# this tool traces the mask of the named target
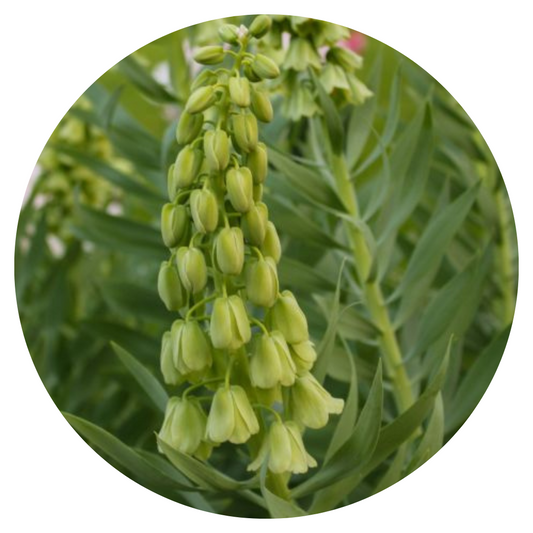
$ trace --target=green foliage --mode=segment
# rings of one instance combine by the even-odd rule
[[[292,290],[305,313],[318,358],[312,373],[337,397],[345,398],[344,411],[321,430],[306,429],[304,444],[319,465],[305,474],[291,476],[286,494],[280,488],[287,480],[276,479],[265,467],[255,474],[246,471],[245,454],[256,455],[259,443],[251,439],[247,451],[222,444],[207,462],[180,452],[154,435],[160,429],[168,396],[182,393],[185,385],[163,386],[160,371],[160,338],[175,317],[159,299],[156,288],[159,265],[166,255],[159,227],[160,212],[166,196],[167,167],[176,157],[175,127],[191,91],[192,62],[186,55],[187,46],[217,44],[218,21],[175,32],[135,52],[97,80],[63,119],[39,160],[40,170],[20,215],[15,256],[17,297],[22,325],[30,353],[48,391],[71,425],[104,458],[134,480],[175,501],[211,512],[254,517],[290,517],[322,512],[356,502],[390,486],[419,467],[452,438],[482,398],[500,362],[510,330],[516,298],[518,256],[511,208],[498,167],[473,124],[449,94],[424,71],[381,43],[368,39],[363,63],[356,80],[373,93],[357,101],[353,79],[350,91],[336,86],[322,73],[330,59],[321,63],[309,49],[340,38],[345,30],[297,17],[273,17],[272,35],[259,48],[281,66],[281,80],[261,82],[274,96],[274,120],[259,127],[259,138],[267,144],[270,166],[263,199],[279,233],[283,252],[278,268],[280,286]],[[284,64],[275,36],[277,30],[289,32],[307,54],[308,67],[300,71],[298,63]],[[231,23],[251,22],[237,17]],[[162,82],[160,68],[169,75]]]

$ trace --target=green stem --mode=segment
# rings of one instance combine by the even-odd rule
[[[192,315],[194,311],[206,303],[213,300],[217,297],[217,294],[213,294],[209,296],[205,298],[204,298],[192,306],[189,310],[186,315],[186,320],[188,321]]]
[[[414,403],[414,399],[409,378],[405,369],[401,352],[395,331],[392,325],[384,299],[381,287],[378,281],[369,277],[374,259],[371,250],[363,232],[355,225],[346,220],[345,226],[351,245],[355,265],[362,289],[365,302],[373,320],[382,333],[379,342],[383,355],[386,372],[393,384],[396,404],[399,412],[403,412]],[[333,155],[332,168],[336,182],[338,192],[346,210],[352,217],[355,223],[361,222],[359,209],[356,194],[351,182],[346,161],[343,155]]]

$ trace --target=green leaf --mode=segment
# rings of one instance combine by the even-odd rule
[[[100,211],[80,205],[76,209],[76,225],[71,229],[79,238],[86,239],[97,244],[116,251],[139,254],[160,259],[166,254],[159,231],[152,227],[123,217],[112,216]]]
[[[132,56],[128,56],[117,64],[117,68],[150,100],[161,104],[176,103],[175,97],[168,92],[163,85],[156,81],[154,77],[135,59]]]
[[[345,262],[343,261],[339,271],[335,293],[332,304],[327,309],[323,309],[325,315],[328,319],[328,325],[323,337],[321,340],[317,350],[317,359],[313,369],[313,373],[317,380],[322,383],[326,375],[329,362],[334,345],[337,332],[337,328],[339,317],[341,313],[340,308],[340,289]]]
[[[70,146],[58,144],[53,144],[53,148],[59,152],[68,156],[80,164],[89,169],[116,186],[131,194],[141,197],[146,200],[155,202],[160,206],[165,199],[151,184],[143,184],[111,166],[104,161]]]
[[[173,448],[157,436],[158,444],[173,465],[188,478],[199,486],[205,489],[217,491],[234,491],[246,488],[247,484],[233,479],[220,472],[207,463],[204,463],[188,455],[184,454]]]
[[[123,466],[132,474],[143,482],[153,487],[166,489],[195,490],[190,484],[178,481],[175,477],[169,477],[159,469],[155,467],[140,456],[137,452],[109,433],[102,428],[84,419],[69,413],[62,412],[64,416],[74,429],[92,444]]]
[[[433,279],[446,252],[451,241],[463,223],[475,200],[479,190],[480,182],[478,182],[432,218],[426,228],[412,254],[408,264],[406,272],[399,286],[390,299],[403,295],[400,307],[394,321],[396,326],[401,325],[418,306],[421,298]]]
[[[327,490],[321,491],[321,499],[316,497],[310,511],[316,513],[327,511],[334,508],[371,472],[382,463],[415,433],[433,407],[435,398],[445,381],[452,340],[451,338],[440,366],[426,389],[414,404],[406,411],[380,431],[378,440],[370,459],[353,470],[347,470],[343,478],[329,486]]]
[[[296,193],[313,204],[321,208],[325,208],[331,211],[337,211],[344,212],[344,208],[335,191],[323,178],[319,173],[295,161],[270,145],[268,149],[270,164],[281,173],[284,181],[290,185]]]
[[[310,293],[321,291],[332,291],[336,289],[334,283],[320,273],[317,269],[307,265],[298,260],[285,256],[282,257],[278,266],[278,275],[282,286],[289,286],[300,290],[304,290]]]
[[[420,442],[409,463],[405,472],[404,477],[410,474],[433,456],[443,446],[444,432],[444,406],[441,393],[439,392],[435,400],[434,408],[427,427]]]
[[[462,425],[471,414],[479,402],[490,384],[499,364],[505,348],[510,331],[510,325],[500,332],[486,348],[480,354],[461,382],[449,408],[446,423],[446,433],[456,430],[461,425]]]
[[[406,442],[400,446],[393,460],[384,475],[380,479],[372,493],[372,495],[382,491],[391,486],[401,479],[408,448]]]
[[[350,368],[350,386],[342,414],[340,416],[336,426],[324,459],[324,463],[328,463],[332,456],[345,444],[352,434],[357,419],[358,405],[358,386],[356,368],[353,355],[350,350],[348,344],[344,343],[345,348],[344,352]]]
[[[151,372],[140,363],[128,352],[113,342],[110,344],[120,360],[129,371],[158,409],[164,414],[168,400],[168,395],[164,388]]]
[[[324,115],[325,122],[332,150],[335,155],[339,155],[342,153],[344,142],[344,130],[340,116],[334,103],[313,71],[311,71],[313,78],[315,87],[317,91],[321,109]]]
[[[260,473],[260,489],[266,504],[266,506],[272,518],[288,518],[308,515],[307,513],[293,502],[282,498],[278,496],[269,490],[266,485],[267,467],[267,462],[265,462]]]
[[[313,493],[323,488],[323,490],[315,494],[313,506],[324,498],[332,487],[341,480],[357,471],[371,458],[377,443],[381,422],[383,398],[381,362],[379,362],[369,394],[356,425],[350,437],[331,458],[316,474],[293,489],[292,495],[297,498]]]
[[[142,317],[161,322],[166,325],[171,323],[174,315],[166,309],[159,297],[157,290],[144,287],[127,282],[119,282],[108,281],[100,283],[100,287],[103,298],[111,305],[117,308],[122,312],[137,318]]]
[[[348,125],[345,155],[349,169],[353,169],[356,164],[357,164],[370,135],[376,109],[376,98],[369,98],[361,106],[353,106],[351,111]]]

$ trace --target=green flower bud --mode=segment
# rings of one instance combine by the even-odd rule
[[[328,61],[331,61],[336,63],[344,69],[348,71],[359,69],[363,66],[363,58],[359,55],[354,52],[343,47],[333,47],[329,49],[326,57]]]
[[[195,294],[201,291],[205,288],[207,281],[207,270],[204,255],[198,248],[192,247],[180,247],[177,252],[176,259],[179,275],[185,289],[191,294]]]
[[[186,104],[185,109],[188,113],[193,114],[199,113],[207,109],[212,106],[215,102],[217,98],[217,94],[213,86],[209,85],[196,89],[190,96]]]
[[[232,45],[235,45],[239,43],[239,31],[238,27],[232,24],[225,24],[219,28],[218,32],[220,37],[222,41]]]
[[[291,356],[296,365],[298,371],[309,371],[312,367],[317,358],[316,352],[314,348],[314,344],[308,340],[301,343],[289,345]]]
[[[255,203],[261,202],[261,201],[263,197],[263,185],[259,184],[260,185],[254,185],[253,188],[253,199]]]
[[[262,54],[257,54],[254,59],[251,65],[252,71],[261,79],[274,79],[280,75],[280,71],[278,66],[273,60]]]
[[[203,126],[204,118],[202,114],[192,115],[186,111],[183,111],[180,117],[176,131],[176,138],[178,143],[182,145],[190,143],[197,138]]]
[[[234,444],[240,444],[246,442],[250,436],[259,432],[259,424],[245,391],[242,387],[236,385],[227,388],[223,387],[219,388],[215,394],[207,422],[206,431],[206,438],[213,442],[218,443],[228,441]]]
[[[217,199],[214,193],[206,188],[201,190],[195,190],[191,193],[190,200],[190,208],[195,227],[197,231],[204,234],[215,230],[218,224],[219,213]]]
[[[273,118],[273,108],[269,97],[266,91],[252,90],[251,99],[251,107],[252,111],[258,120],[262,122],[267,123],[271,122]]]
[[[158,276],[158,280],[157,284],[159,296],[169,311],[178,311],[185,304],[185,297],[183,288],[179,278],[178,272],[175,266],[165,261],[162,262]]]
[[[263,243],[261,247],[261,252],[266,256],[273,258],[276,263],[279,263],[281,256],[281,245],[279,237],[276,229],[274,224],[269,220],[266,225],[266,229],[265,236]]]
[[[272,19],[267,15],[258,15],[252,22],[249,28],[250,35],[259,39],[268,33],[272,25]]]
[[[242,217],[242,227],[244,235],[248,242],[255,246],[261,246],[265,238],[268,219],[268,210],[265,204],[261,202],[258,202],[250,208],[250,210]]]
[[[170,385],[177,385],[181,382],[183,378],[174,365],[172,344],[171,337],[171,332],[169,331],[163,333],[161,349],[160,364],[161,372],[164,378],[164,382]]]
[[[276,301],[279,290],[279,285],[276,264],[272,258],[268,257],[248,262],[245,271],[247,298],[255,305],[266,307],[272,307]]]
[[[178,154],[173,170],[172,183],[169,187],[169,195],[172,199],[177,194],[178,189],[188,187],[194,182],[200,170],[202,162],[202,153],[198,150],[194,149],[191,145],[186,145]]]
[[[298,37],[292,39],[284,62],[284,68],[301,72],[310,67],[317,69],[321,69],[321,62],[319,54],[311,42],[305,38]]]
[[[217,83],[218,79],[217,75],[211,70],[206,69],[201,71],[198,75],[193,81],[191,85],[191,91],[194,92],[199,88],[205,86],[213,85]]]
[[[276,419],[272,424],[255,460],[248,466],[247,471],[253,471],[258,470],[268,457],[268,469],[275,474],[289,473],[298,474],[302,474],[307,472],[309,468],[316,467],[317,463],[315,459],[306,452],[300,431],[296,423],[292,421],[284,423]]]
[[[253,71],[251,64],[247,63],[246,62],[243,66],[243,72],[247,79],[252,82],[254,83],[262,81],[260,77]]]
[[[298,344],[307,341],[309,338],[307,321],[305,316],[291,291],[285,290],[281,294],[272,308],[271,313],[272,329],[278,329],[290,344]]]
[[[340,414],[344,407],[344,400],[334,398],[323,388],[312,374],[307,373],[297,378],[293,386],[290,390],[290,399],[289,403],[291,411],[296,422],[310,428],[318,429],[326,425],[329,418],[329,414]]]
[[[242,299],[237,295],[233,295],[228,297],[219,297],[214,301],[210,325],[210,334],[212,343],[215,348],[220,349],[236,350],[251,340],[251,330],[247,313]]]
[[[232,120],[232,125],[233,133],[236,145],[244,152],[248,153],[252,151],[256,148],[258,141],[258,130],[257,121],[254,115],[250,114],[239,114],[237,115],[233,115]]]
[[[231,77],[229,80],[229,92],[231,101],[237,105],[241,107],[246,107],[250,106],[251,101],[250,96],[250,87],[249,82],[247,78],[235,77]]]
[[[206,370],[212,365],[212,350],[207,336],[196,321],[189,321],[185,322],[179,318],[172,324],[171,333],[171,337],[173,360],[174,365],[180,374],[185,375]]]
[[[244,167],[232,168],[226,173],[226,185],[229,199],[234,209],[239,212],[244,213],[248,211],[253,203],[253,179],[252,174],[248,168]]]
[[[206,46],[199,49],[194,53],[193,58],[196,62],[207,65],[212,65],[220,63],[224,60],[224,50],[222,46],[218,46]]]
[[[175,165],[174,163],[169,166],[169,168],[167,174],[167,190],[168,196],[170,200],[173,200],[176,195],[177,191],[177,187],[175,183],[174,172],[175,174]]]
[[[214,248],[216,264],[220,271],[225,274],[236,275],[240,274],[242,270],[244,262],[244,244],[243,235],[241,229],[237,227],[225,227],[218,233],[215,243]]]
[[[168,400],[163,424],[158,436],[164,442],[182,453],[189,454],[195,454],[200,446],[205,433],[207,418],[197,400],[182,399],[178,397],[172,397]]]
[[[210,130],[205,133],[204,138],[204,150],[208,166],[211,171],[218,172],[224,170],[228,164],[230,156],[230,148],[229,139],[225,131],[218,129],[216,131]]]
[[[188,238],[190,225],[190,221],[185,206],[181,205],[175,205],[168,203],[163,206],[161,216],[161,231],[164,244],[169,248],[174,248],[185,242]]]
[[[255,184],[263,184],[266,178],[268,170],[268,156],[267,149],[264,143],[258,143],[255,149],[248,154],[247,165],[252,173],[253,179]]]

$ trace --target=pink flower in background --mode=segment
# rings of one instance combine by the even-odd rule
[[[350,38],[344,41],[339,42],[339,45],[344,47],[356,53],[361,54],[366,47],[367,41],[367,37],[363,34],[356,31],[352,31]]]

